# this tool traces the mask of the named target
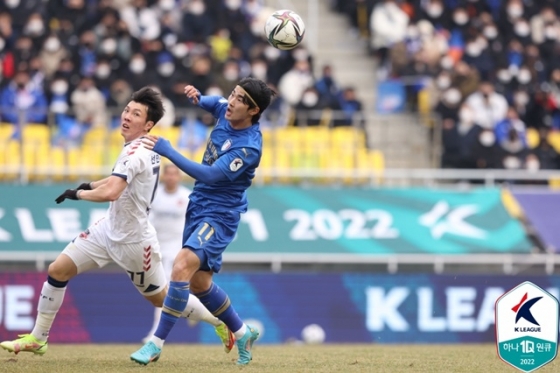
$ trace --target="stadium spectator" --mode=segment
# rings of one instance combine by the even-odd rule
[[[18,128],[29,123],[47,124],[47,119],[48,101],[42,87],[37,86],[31,82],[30,75],[27,70],[19,70],[15,75],[13,79],[2,91],[0,97],[0,114],[3,122],[7,122],[18,126]]]
[[[291,105],[295,106],[302,100],[302,96],[306,89],[313,86],[314,80],[308,60],[298,60],[290,71],[283,75],[279,82],[278,86],[281,96]]]
[[[70,98],[78,127],[80,128],[80,136],[84,134],[89,128],[104,125],[108,122],[106,115],[106,103],[105,98],[101,92],[96,87],[92,78],[86,76],[82,78],[76,90],[72,93]]]
[[[505,150],[511,153],[517,153],[527,148],[527,143],[525,123],[520,120],[517,112],[514,107],[510,107],[507,112],[507,117],[503,120],[498,122],[494,128],[497,143]]]
[[[372,12],[370,20],[371,40],[371,48],[378,54],[380,70],[384,71],[387,69],[389,49],[395,44],[405,39],[409,16],[400,8],[395,0],[383,0],[376,5]]]
[[[357,97],[355,89],[352,87],[347,87],[342,90],[342,94],[339,101],[339,107],[342,112],[343,118],[335,118],[333,122],[333,127],[342,126],[347,126],[356,125],[363,128],[365,124],[365,119],[362,110],[363,106],[361,101]]]
[[[493,84],[487,81],[482,81],[479,86],[478,90],[466,98],[466,103],[470,106],[475,114],[474,121],[477,125],[487,129],[493,129],[497,122],[503,120],[506,116],[508,105],[504,96],[496,92],[495,92]]]
[[[126,6],[120,10],[120,16],[126,25],[131,36],[132,36],[143,41],[151,41],[156,39],[160,36],[161,30],[160,22],[157,17],[157,14],[154,10],[147,6],[146,0],[132,0],[128,6]]]
[[[313,87],[308,87],[302,94],[301,100],[295,107],[295,115],[294,126],[304,127],[307,126],[316,126],[320,124],[323,116],[323,109],[326,107],[324,102],[322,102],[319,92]]]
[[[56,34],[51,34],[46,38],[41,50],[40,55],[41,69],[44,74],[46,79],[51,79],[54,74],[58,69],[59,66],[62,59],[68,56],[68,52],[62,44],[60,40]]]

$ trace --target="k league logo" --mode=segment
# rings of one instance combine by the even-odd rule
[[[549,293],[531,282],[524,282],[500,297],[496,302],[495,312],[496,340],[498,355],[503,361],[524,372],[532,372],[552,361],[556,357],[558,344],[559,316],[559,304],[557,299]]]
[[[531,323],[535,325],[540,326],[534,317],[531,312],[531,307],[536,303],[543,298],[542,296],[533,298],[527,301],[528,293],[525,293],[521,300],[517,305],[512,308],[512,311],[516,313],[515,324],[522,318]]]

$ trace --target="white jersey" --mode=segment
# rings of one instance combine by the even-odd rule
[[[158,183],[160,164],[160,156],[154,152],[143,147],[139,140],[125,144],[113,169],[112,175],[123,178],[128,184],[119,198],[111,203],[108,212],[109,228],[107,235],[110,240],[121,243],[135,243],[143,241],[154,235],[156,231],[148,219],[150,208]]]
[[[167,243],[172,243],[180,248],[184,226],[186,209],[189,201],[189,195],[191,191],[186,187],[179,185],[178,189],[172,193],[166,192],[164,186],[160,185],[156,193],[150,212],[150,220],[156,230],[158,239],[162,247]]]

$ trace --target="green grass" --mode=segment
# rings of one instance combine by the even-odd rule
[[[292,373],[325,372],[353,373],[358,372],[397,373],[403,372],[410,373],[485,373],[516,372],[517,370],[504,363],[497,357],[494,345],[337,345],[310,346],[304,345],[254,345],[254,360],[249,366],[239,367],[235,366],[236,352],[235,348],[228,356],[218,346],[186,345],[172,344],[165,346],[161,359],[157,362],[144,367],[130,361],[128,356],[141,345],[52,345],[44,356],[34,356],[30,354],[22,353],[16,356],[0,349],[0,372],[19,373],[78,373],[82,372],[101,373],[109,372],[122,373],[132,372],[139,373],[157,372],[172,373],[229,373],[234,372],[253,373],[271,373],[288,372]],[[547,373],[560,371],[560,361],[555,361],[538,370],[538,372]]]

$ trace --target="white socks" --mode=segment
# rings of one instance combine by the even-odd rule
[[[57,288],[51,285],[47,282],[45,282],[42,288],[37,309],[38,311],[36,322],[31,334],[39,341],[46,341],[53,323],[56,315],[62,304],[66,288]]]
[[[214,326],[219,326],[222,322],[217,318],[211,314],[208,310],[200,301],[196,296],[190,294],[188,300],[187,306],[185,310],[181,316],[190,320],[199,321],[203,321],[208,323]]]
[[[245,334],[247,330],[247,327],[245,323],[243,323],[240,329],[236,331],[233,333],[236,339],[237,340],[241,339]]]

